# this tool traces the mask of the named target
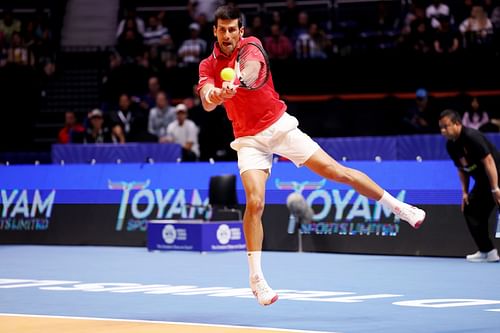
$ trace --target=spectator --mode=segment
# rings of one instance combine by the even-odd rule
[[[246,28],[245,31],[248,29],[251,32],[247,35],[249,35],[253,36],[257,38],[262,42],[264,42],[265,37],[266,33],[262,18],[260,15],[257,15],[253,17],[251,26],[249,27],[250,29]]]
[[[449,17],[444,16],[439,19],[440,25],[435,33],[435,37],[433,45],[434,47],[434,51],[439,54],[447,54],[456,52],[459,48],[460,44],[460,33],[452,28],[450,22]]]
[[[282,33],[278,24],[273,24],[271,27],[271,36],[265,38],[264,46],[267,52],[270,59],[287,59],[292,55],[293,51],[293,47],[291,42],[289,38]]]
[[[434,116],[433,112],[430,107],[428,92],[424,89],[418,89],[416,92],[415,104],[410,107],[403,118],[403,122],[404,132],[410,134],[436,133],[437,130],[433,124],[437,123],[436,117]]]
[[[179,49],[178,54],[181,60],[184,65],[197,65],[200,61],[206,54],[207,50],[207,42],[199,37],[200,29],[200,25],[195,22],[189,24],[190,38],[184,41],[181,45]]]
[[[435,29],[439,28],[440,25],[439,18],[443,16],[450,16],[450,11],[449,6],[445,4],[442,0],[432,0],[432,2],[426,9],[426,16],[431,22],[431,26]]]
[[[144,123],[142,114],[134,109],[130,97],[126,94],[122,94],[119,98],[119,105],[118,110],[110,112],[110,116],[113,133],[118,139],[120,143],[141,141],[144,139],[145,125],[142,129]]]
[[[171,37],[167,28],[163,26],[157,17],[153,15],[149,18],[148,22],[148,26],[144,33],[144,44],[151,47],[159,47],[168,44],[172,43]]]
[[[110,143],[117,142],[117,140],[113,134],[111,129],[105,124],[103,115],[102,111],[98,109],[93,109],[88,115],[89,122],[84,134],[83,143]]]
[[[38,67],[44,71],[47,76],[52,75],[55,71],[55,47],[53,43],[51,31],[47,28],[44,28],[41,34],[41,37],[37,38],[33,46],[33,50]]]
[[[213,27],[212,25],[204,14],[202,14],[197,17],[196,18],[196,23],[198,23],[200,27],[200,32],[199,36],[209,44],[210,42],[210,45],[213,41]]]
[[[24,45],[23,40],[19,32],[14,32],[12,35],[11,45],[7,50],[7,63],[13,63],[21,65],[28,65],[32,66],[36,63],[32,52]]]
[[[149,114],[148,125],[148,132],[153,135],[159,140],[166,137],[167,133],[167,129],[170,123],[174,121],[176,117],[176,109],[169,105],[167,96],[165,92],[159,92],[156,97],[156,106],[151,109]]]
[[[463,36],[464,42],[466,48],[475,50],[479,49],[484,50],[492,46],[493,36],[493,25],[482,5],[475,4],[472,8],[470,16],[460,24],[459,29]]]
[[[129,22],[133,22],[134,28],[141,36],[141,38],[144,34],[145,30],[145,26],[144,22],[141,18],[137,16],[135,10],[132,8],[126,8],[124,12],[124,17],[120,22],[118,26],[116,35],[118,39],[126,30],[131,28],[131,23]]]
[[[325,35],[323,31],[319,29],[317,23],[311,23],[308,31],[298,36],[295,47],[295,54],[298,59],[324,59],[328,57],[326,51],[328,48],[329,42]]]
[[[309,20],[309,16],[307,12],[303,11],[301,11],[298,15],[296,19],[296,21],[293,25],[293,29],[291,31],[291,35],[290,37],[293,42],[296,42],[301,35],[308,34],[310,25]]]
[[[411,27],[411,32],[409,36],[409,40],[410,48],[413,53],[420,54],[426,54],[430,52],[432,48],[432,29],[429,25],[427,19],[417,19],[412,22]]]
[[[160,139],[160,142],[171,142],[179,144],[182,146],[182,161],[194,161],[198,160],[199,156],[198,133],[199,131],[194,122],[187,118],[187,106],[181,103],[176,106],[176,120],[170,124],[167,129],[167,137]]]
[[[85,131],[85,127],[80,123],[79,123],[75,114],[73,111],[66,111],[65,114],[65,123],[63,128],[59,131],[58,136],[58,143],[63,144],[71,143],[74,142],[76,143],[82,140],[79,139]]]
[[[418,20],[425,22],[427,20],[425,16],[425,9],[412,4],[409,8],[408,12],[404,15],[404,19],[402,20],[402,24],[399,38],[399,42],[402,47],[406,49],[411,49],[411,42],[412,34],[414,33],[415,23]]]
[[[141,98],[140,103],[140,107],[145,110],[149,110],[151,109],[156,105],[157,95],[161,90],[159,79],[157,76],[151,76],[148,80],[148,92]]]
[[[134,28],[129,28],[120,35],[117,45],[117,50],[125,62],[130,63],[138,62],[140,57],[144,55],[144,48],[143,44],[142,37]]]
[[[490,121],[488,114],[485,110],[482,110],[479,101],[477,97],[472,97],[470,103],[469,108],[464,114],[462,118],[462,124],[467,127],[473,128],[478,130],[484,125],[488,124]]]
[[[22,32],[21,31],[21,21],[18,21],[20,20],[14,18],[11,11],[9,10],[4,10],[3,18],[0,22],[0,34],[4,34],[3,35],[8,45],[9,44],[11,43],[12,35],[17,32],[18,33]]]
[[[188,10],[190,14],[192,20],[196,20],[199,15],[205,15],[205,17],[209,18],[210,22],[214,21],[213,20],[213,14],[216,8],[225,2],[221,0],[188,0]]]

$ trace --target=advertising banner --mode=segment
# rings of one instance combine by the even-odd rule
[[[146,246],[147,222],[153,220],[205,220],[209,215],[208,185],[210,176],[225,174],[238,174],[236,162],[212,163],[127,164],[0,166],[0,244],[74,244]],[[363,171],[393,195],[403,201],[420,206],[427,211],[427,220],[420,229],[414,230],[406,223],[399,220],[389,211],[346,186],[323,179],[305,168],[297,168],[290,162],[279,162],[274,164],[267,186],[263,223],[265,231],[264,246],[266,250],[394,254],[413,255],[461,256],[476,250],[460,211],[461,190],[455,168],[449,161],[384,161],[379,163],[371,162],[347,162],[343,164]],[[286,197],[295,192],[301,193],[314,211],[313,223],[300,226],[301,238],[297,232],[288,233],[290,214],[286,206]],[[241,181],[238,176],[237,187],[238,200],[244,210],[245,197]],[[496,216],[491,217],[491,234],[495,238]],[[496,238],[495,243],[499,246],[500,239]]]
[[[148,250],[159,250],[166,251],[170,250],[193,251],[207,252],[216,251],[227,251],[242,250],[246,249],[245,241],[243,235],[243,226],[241,221],[227,221],[223,222],[196,220],[153,220],[148,222],[147,233],[147,246]]]

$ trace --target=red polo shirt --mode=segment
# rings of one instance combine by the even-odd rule
[[[228,117],[232,123],[235,138],[254,135],[267,128],[279,119],[286,110],[286,106],[275,90],[271,73],[269,79],[265,85],[259,89],[255,90],[249,90],[242,88],[238,88],[235,96],[231,99],[227,100],[224,104]],[[234,68],[235,61],[237,54],[236,49],[230,57],[228,57],[222,53],[216,42],[212,54],[203,60],[199,66],[199,73],[198,92],[206,83],[210,83],[217,87],[222,87],[222,80],[220,76],[221,70],[226,67]],[[241,38],[240,45],[250,42],[261,44],[257,38],[253,37]]]

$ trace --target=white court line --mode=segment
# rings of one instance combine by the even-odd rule
[[[496,312],[500,312],[500,309],[488,309],[484,311]]]
[[[22,314],[10,313],[0,313],[0,316],[29,317],[41,318],[64,319],[84,320],[107,321],[141,323],[159,324],[178,325],[208,327],[233,328],[234,329],[246,329],[260,331],[268,330],[272,330],[280,332],[301,333],[338,333],[340,332],[327,331],[320,331],[284,329],[276,328],[241,326],[234,325],[212,324],[197,323],[183,322],[157,321],[152,320],[124,319],[109,318],[89,317],[69,316],[47,315]]]

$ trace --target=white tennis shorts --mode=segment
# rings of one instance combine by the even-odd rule
[[[298,120],[294,117],[285,112],[281,118],[269,127],[253,136],[240,137],[234,140],[231,144],[231,148],[237,151],[238,157],[238,165],[240,174],[247,170],[258,169],[271,169],[273,160],[273,153],[282,156],[290,160],[298,167],[307,161],[320,147],[313,139],[298,128]]]

